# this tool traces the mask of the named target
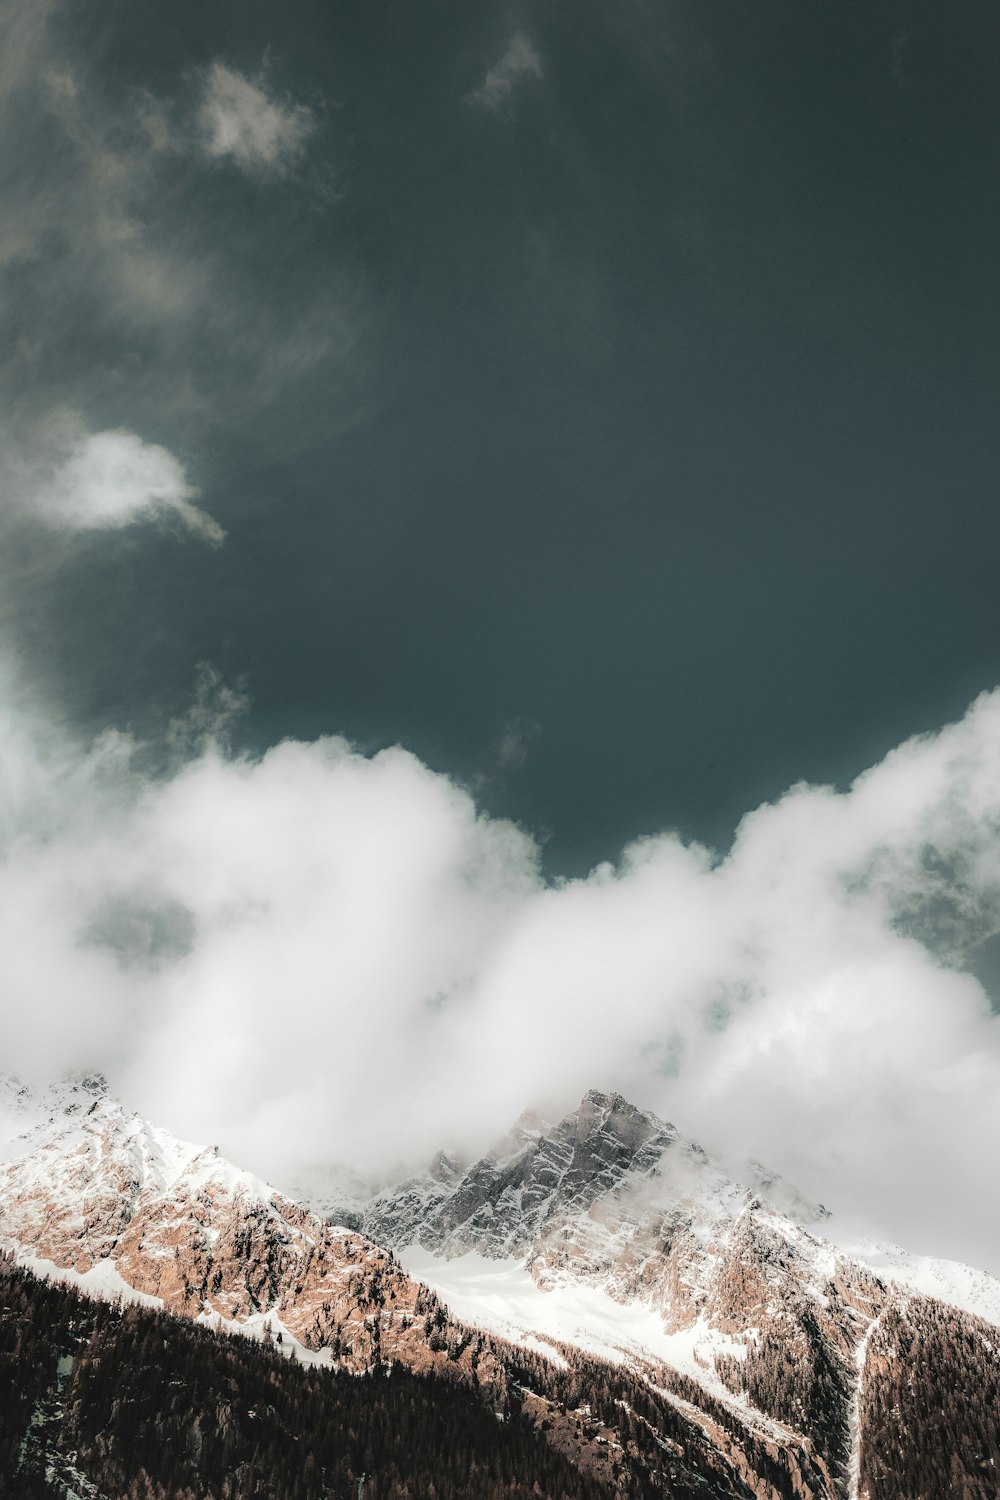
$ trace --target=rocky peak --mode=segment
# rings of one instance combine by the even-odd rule
[[[70,1089],[87,1095],[98,1097],[108,1096],[109,1088],[107,1080],[103,1073],[97,1072],[89,1072],[71,1076],[69,1083]]]
[[[594,1121],[599,1121],[602,1125],[615,1113],[626,1117],[642,1113],[618,1092],[607,1093],[596,1089],[590,1089],[585,1094],[575,1114],[583,1129],[589,1128]]]
[[[451,1185],[459,1179],[464,1169],[465,1164],[460,1157],[454,1153],[445,1151],[439,1151],[432,1160],[427,1171],[434,1181],[447,1185]]]
[[[579,1108],[560,1123],[556,1134],[572,1142],[572,1156],[563,1185],[573,1200],[582,1202],[593,1186],[592,1201],[614,1187],[628,1174],[645,1176],[654,1170],[663,1154],[678,1138],[676,1130],[650,1113],[642,1111],[619,1095],[590,1091],[584,1097]]]
[[[665,1152],[679,1139],[675,1129],[631,1104],[620,1095],[591,1089],[576,1108],[553,1127],[533,1113],[525,1113],[488,1154],[457,1173],[453,1157],[446,1168],[439,1156],[425,1173],[375,1197],[362,1212],[362,1225],[374,1236],[394,1245],[416,1243],[454,1256],[472,1248],[494,1258],[524,1254],[541,1235],[590,1211],[594,1204],[629,1182],[643,1181],[655,1172]]]

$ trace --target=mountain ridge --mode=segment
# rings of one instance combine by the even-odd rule
[[[959,1347],[979,1348],[986,1378],[999,1360],[986,1323],[907,1290],[814,1233],[827,1212],[778,1182],[795,1219],[725,1173],[699,1145],[621,1096],[594,1090],[555,1125],[528,1113],[482,1158],[470,1164],[441,1152],[421,1175],[362,1203],[358,1229],[332,1224],[208,1148],[180,1141],[124,1108],[97,1078],[34,1094],[8,1082],[0,1090],[0,1112],[25,1128],[0,1162],[0,1241],[26,1262],[112,1296],[125,1290],[186,1318],[275,1340],[301,1360],[362,1374],[389,1361],[471,1385],[499,1410],[515,1398],[563,1450],[630,1496],[637,1475],[654,1473],[660,1438],[675,1419],[683,1424],[672,1471],[675,1486],[712,1474],[713,1493],[807,1500],[862,1500],[862,1476],[886,1462],[864,1435],[877,1429],[882,1447],[890,1440],[880,1397],[899,1373],[896,1346],[913,1323],[925,1340],[938,1338],[946,1366]],[[605,1389],[607,1361],[649,1394],[648,1430],[615,1426],[623,1410],[606,1396],[601,1430],[560,1415],[559,1381],[572,1391]]]

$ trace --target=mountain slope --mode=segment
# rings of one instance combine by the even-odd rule
[[[311,1500],[359,1494],[393,1500],[434,1493],[442,1500],[529,1500],[540,1491],[556,1500],[602,1500],[608,1491],[553,1450],[531,1421],[515,1411],[501,1424],[469,1388],[431,1376],[415,1376],[400,1366],[355,1380],[338,1379],[332,1370],[303,1369],[283,1361],[274,1347],[226,1338],[143,1307],[121,1309],[84,1300],[66,1287],[48,1285],[0,1258],[0,1494],[23,1500],[126,1500],[140,1494],[148,1500]]]
[[[76,1274],[85,1286],[126,1286],[175,1312],[207,1321],[283,1332],[305,1350],[361,1371],[390,1356],[417,1370],[447,1361],[447,1353],[430,1348],[422,1324],[434,1305],[387,1252],[356,1233],[332,1227],[209,1149],[183,1143],[128,1112],[97,1083],[74,1084],[58,1096],[59,1109],[46,1121],[35,1120],[21,1143],[22,1152],[0,1166],[0,1241],[21,1253]],[[476,1378],[502,1380],[502,1372],[485,1353]],[[471,1377],[473,1352],[466,1346],[457,1362]]]
[[[183,1144],[122,1108],[94,1079],[17,1103],[28,1127],[0,1167],[0,1241],[31,1266],[76,1281],[85,1290],[137,1295],[181,1316],[274,1339],[303,1359],[363,1373],[395,1364],[475,1388],[489,1408],[505,1414],[516,1409],[581,1471],[620,1495],[715,1495],[741,1500],[757,1494],[829,1496],[830,1485],[792,1432],[778,1441],[749,1430],[711,1435],[698,1405],[682,1409],[674,1395],[649,1383],[658,1370],[645,1356],[631,1369],[613,1371],[568,1346],[556,1365],[451,1318],[435,1294],[406,1275],[392,1254],[356,1232],[330,1225],[208,1149]],[[778,1475],[779,1488],[757,1489],[757,1476],[766,1469]]]

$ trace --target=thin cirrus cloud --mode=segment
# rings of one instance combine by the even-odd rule
[[[209,69],[197,116],[202,150],[209,158],[228,159],[245,172],[252,175],[282,175],[297,161],[315,127],[314,114],[303,104],[279,101],[259,83],[252,82],[239,72],[217,61]]]
[[[498,110],[507,103],[516,88],[524,79],[533,77],[539,79],[543,77],[542,60],[530,39],[523,31],[517,31],[512,37],[500,59],[488,70],[479,86],[468,97],[468,102],[493,110]]]
[[[167,449],[126,430],[110,430],[87,434],[78,421],[71,418],[65,423],[75,435],[68,445],[64,431],[62,437],[65,453],[48,477],[32,489],[28,506],[46,523],[68,531],[113,530],[145,521],[179,525],[211,545],[219,545],[226,535],[215,519],[194,503],[199,492],[189,483],[183,466]]]

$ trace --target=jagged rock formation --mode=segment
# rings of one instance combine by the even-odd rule
[[[384,1242],[399,1245],[417,1243],[449,1257],[473,1249],[494,1258],[530,1254],[534,1258],[542,1241],[552,1246],[567,1227],[577,1227],[588,1217],[600,1225],[603,1238],[625,1226],[646,1228],[656,1220],[663,1234],[695,1222],[731,1220],[763,1192],[797,1224],[821,1221],[827,1210],[809,1203],[774,1176],[758,1168],[759,1181],[748,1187],[735,1182],[711,1162],[700,1146],[682,1137],[675,1128],[617,1096],[590,1091],[576,1110],[552,1127],[531,1113],[523,1115],[510,1132],[487,1156],[469,1166],[442,1152],[421,1175],[374,1195],[361,1209],[361,1223]]]

